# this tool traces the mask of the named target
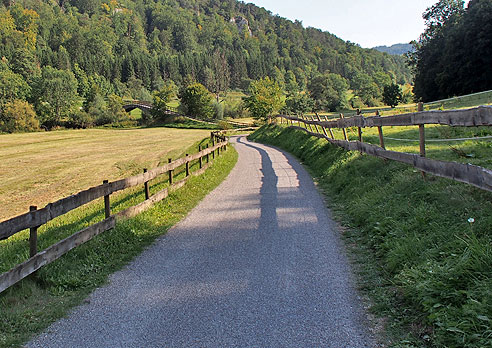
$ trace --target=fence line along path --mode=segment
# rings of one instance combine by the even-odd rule
[[[183,220],[128,266],[112,276],[108,285],[95,291],[84,304],[29,343],[26,347],[149,347],[308,347],[358,348],[375,346],[367,332],[363,310],[353,286],[350,267],[345,256],[337,229],[310,176],[292,156],[271,147],[248,142],[243,136],[231,139],[239,155],[237,165],[223,183],[209,195]]]
[[[359,151],[373,156],[405,163],[413,166],[423,172],[469,184],[487,191],[492,191],[492,170],[475,165],[429,159],[426,154],[425,124],[434,124],[466,127],[483,126],[492,127],[492,106],[483,106],[471,109],[438,111],[423,111],[423,106],[420,102],[418,112],[392,116],[380,117],[379,115],[372,117],[357,116],[348,118],[341,117],[336,120],[322,120],[320,116],[315,117],[301,116],[297,117],[281,115],[276,116],[281,120],[285,120],[290,127],[302,130],[313,136],[325,139],[335,145],[351,151]],[[384,142],[383,130],[384,126],[419,126],[419,139],[420,155],[386,150]],[[380,146],[363,142],[362,131],[366,127],[378,127]],[[346,128],[358,127],[358,141],[349,141],[346,132]],[[343,133],[343,139],[335,139],[332,129],[341,129]]]
[[[217,132],[211,132],[212,146],[204,149],[200,147],[198,153],[181,158],[174,161],[170,159],[168,164],[151,170],[144,169],[144,173],[112,182],[104,180],[102,185],[91,188],[49,204],[42,209],[32,206],[29,212],[0,223],[0,240],[4,240],[26,229],[30,229],[29,246],[30,258],[24,262],[15,266],[10,270],[0,275],[0,293],[41,268],[59,258],[69,251],[88,241],[99,234],[114,228],[117,219],[132,217],[145,210],[154,204],[166,198],[170,192],[183,186],[191,175],[200,175],[209,167],[210,157],[215,158],[215,154],[219,155],[221,150],[226,148],[228,142],[225,137]],[[37,247],[37,229],[48,222],[75,209],[104,196],[105,214],[105,219],[72,235],[42,251],[38,252]],[[112,215],[110,205],[110,195],[116,192],[143,185],[146,200],[134,206]],[[149,182],[164,174],[168,174],[169,186],[151,196],[149,190]],[[174,170],[184,166],[185,178],[174,183],[173,176]],[[190,163],[194,161],[198,161],[200,169],[190,174]],[[205,156],[207,163],[202,163]]]

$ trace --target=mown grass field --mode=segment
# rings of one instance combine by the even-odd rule
[[[30,205],[44,206],[48,203],[92,186],[101,184],[104,179],[112,180],[139,173],[145,168],[154,168],[160,163],[167,162],[167,158],[175,158],[191,145],[210,134],[210,130],[183,130],[163,128],[150,128],[146,129],[105,129],[71,130],[32,133],[0,135],[0,221],[27,211]]]
[[[349,152],[331,145],[327,141],[311,137],[302,131],[270,125],[249,136],[254,140],[278,146],[294,154],[307,166],[327,197],[327,201],[343,227],[343,234],[357,269],[360,289],[370,298],[370,312],[379,319],[375,325],[386,329],[377,333],[388,347],[402,348],[431,347],[476,348],[491,347],[492,337],[492,207],[492,194],[458,182],[429,175],[423,180],[421,173],[410,166],[392,161],[387,161],[356,152]],[[488,141],[483,152],[474,147],[475,158],[466,159],[490,166],[492,154]],[[434,150],[433,156],[448,160],[452,154],[444,147]],[[400,135],[411,137],[416,136],[410,131]]]
[[[191,209],[225,178],[234,166],[237,159],[237,153],[231,146],[212,162],[212,166],[201,176],[191,177],[184,187],[170,194],[168,198],[158,203],[148,210],[134,218],[118,223],[115,228],[100,235],[38,271],[35,275],[28,278],[0,294],[0,347],[19,347],[33,335],[39,333],[55,320],[63,316],[72,307],[81,303],[90,292],[105,283],[109,275],[122,267],[141,252],[151,243],[184,217]],[[40,228],[38,241],[40,250],[45,248],[87,226],[104,219],[104,210],[102,198],[93,203],[79,208],[48,223]],[[26,241],[29,231],[24,231],[4,241],[0,241],[0,274],[28,258],[28,245]],[[113,213],[142,202],[144,199],[143,188],[134,188],[111,196],[111,209]],[[151,195],[168,185],[166,174],[150,182],[150,191]],[[187,148],[181,146],[182,153],[197,153],[198,145],[209,144],[209,138],[194,142]],[[175,179],[178,180],[184,177],[183,170],[176,170]],[[198,163],[192,163],[190,171],[198,169]]]

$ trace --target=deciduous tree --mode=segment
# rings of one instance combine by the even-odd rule
[[[283,97],[283,93],[278,83],[272,80],[268,76],[266,78],[254,81],[250,84],[249,91],[250,96],[244,99],[246,107],[249,109],[253,117],[258,119],[265,120],[270,118],[283,107],[284,103]]]
[[[75,106],[79,99],[77,92],[77,81],[74,75],[71,71],[59,70],[50,66],[42,68],[42,75],[35,80],[35,87],[33,90],[33,95],[36,109],[43,125],[51,127],[59,123],[62,118],[68,116],[70,112]]]
[[[384,88],[383,97],[383,102],[387,105],[393,108],[399,104],[403,98],[402,91],[399,85],[398,85],[394,83],[393,84],[385,86]]]
[[[179,97],[183,106],[185,107],[185,113],[188,115],[203,119],[209,119],[213,118],[214,114],[214,109],[212,103],[213,98],[210,92],[201,84],[196,82],[189,85],[180,92]]]

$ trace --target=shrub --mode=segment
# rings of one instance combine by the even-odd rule
[[[0,116],[0,131],[9,133],[18,132],[26,132],[39,130],[39,122],[33,107],[28,102],[20,100],[14,100],[14,101],[6,103],[4,108]]]
[[[222,103],[220,102],[214,101],[213,104],[214,109],[215,113],[215,119],[220,120],[222,120],[224,116],[224,107]]]
[[[245,103],[241,100],[235,100],[229,99],[225,101],[224,106],[224,117],[229,118],[245,118],[250,117],[250,115],[249,111],[244,104]]]
[[[81,128],[83,129],[88,128],[94,126],[94,119],[89,113],[82,111],[84,110],[79,110],[70,114],[69,117],[68,121],[65,125],[69,128],[74,128],[76,129]]]

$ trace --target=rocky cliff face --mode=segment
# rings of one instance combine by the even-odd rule
[[[245,31],[250,37],[252,36],[252,32],[249,26],[249,23],[247,19],[241,16],[238,16],[231,18],[230,22],[233,23],[235,23],[237,26],[239,31],[244,33]]]

